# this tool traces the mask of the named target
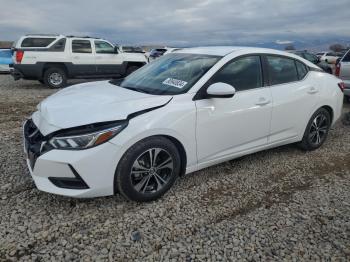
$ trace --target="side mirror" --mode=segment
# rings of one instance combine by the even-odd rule
[[[120,47],[116,46],[114,48],[114,53],[117,54],[119,53],[119,48]]]
[[[207,97],[210,98],[230,98],[234,96],[236,92],[235,88],[234,87],[230,85],[225,83],[219,82],[220,83],[215,83],[209,86],[206,92],[207,92]]]

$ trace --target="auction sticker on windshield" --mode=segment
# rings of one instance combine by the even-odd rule
[[[164,82],[163,80],[163,84],[171,86],[182,89],[187,83],[186,81],[179,80],[171,78],[167,78]]]

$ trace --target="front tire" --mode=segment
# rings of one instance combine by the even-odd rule
[[[61,68],[57,67],[54,67],[50,68],[45,71],[43,80],[46,86],[47,86],[50,88],[62,88],[66,86],[67,84],[67,75],[65,71]]]
[[[321,108],[315,112],[311,118],[307,126],[302,140],[299,145],[303,150],[311,151],[312,150],[318,149],[325,141],[328,135],[329,130],[331,125],[331,118],[330,114],[326,109],[322,108]]]
[[[169,190],[176,180],[180,173],[181,160],[180,155],[175,145],[167,138],[155,136],[142,140],[131,147],[122,157],[118,165],[115,176],[115,188],[125,197],[130,200],[141,202],[153,201],[159,198]]]

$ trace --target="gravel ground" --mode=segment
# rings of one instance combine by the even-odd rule
[[[327,142],[320,150],[305,153],[292,145],[254,154],[191,174],[179,179],[173,188],[161,199],[151,203],[141,204],[128,202],[120,196],[83,200],[72,199],[40,192],[35,188],[26,168],[22,151],[20,128],[22,120],[32,112],[38,102],[55,91],[46,89],[37,82],[23,81],[14,82],[9,76],[1,75],[0,80],[0,202],[1,209],[0,224],[0,260],[8,261],[27,260],[60,260],[65,261],[74,260],[93,261],[97,260],[116,261],[232,261],[236,260],[257,261],[301,261],[350,261],[350,127],[339,122],[330,134]],[[350,109],[348,104],[344,112]]]

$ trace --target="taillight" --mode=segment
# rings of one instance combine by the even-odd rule
[[[345,87],[345,83],[344,82],[340,82],[339,84],[338,82],[338,85],[341,91],[344,92]]]
[[[24,51],[20,50],[17,50],[16,53],[16,61],[17,63],[21,63],[22,60],[24,55]]]
[[[338,78],[340,75],[341,62],[340,62],[336,64],[335,67],[335,74]]]

